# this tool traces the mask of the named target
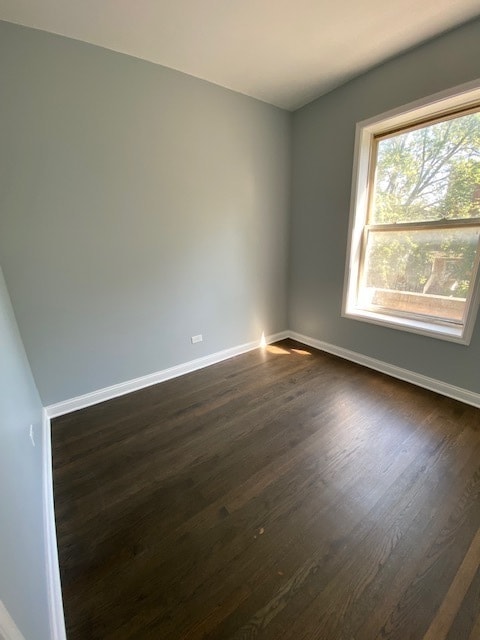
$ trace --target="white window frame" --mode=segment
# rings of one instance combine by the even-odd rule
[[[364,309],[357,304],[357,289],[362,266],[362,250],[364,229],[367,221],[372,175],[372,157],[376,137],[400,128],[406,127],[447,115],[453,111],[476,106],[480,103],[480,80],[471,82],[417,101],[358,123],[356,127],[354,161],[353,167],[351,201],[342,313],[344,317],[468,345],[471,339],[480,301],[480,249],[477,253],[474,280],[467,303],[468,309],[463,325],[451,324],[428,318],[424,319],[409,317],[405,314],[395,315]]]

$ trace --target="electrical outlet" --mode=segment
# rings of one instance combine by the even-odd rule
[[[31,423],[29,430],[29,436],[33,447],[35,447],[35,446],[34,427],[33,426]]]
[[[203,341],[203,336],[200,334],[191,337],[191,343],[193,344],[198,343]]]

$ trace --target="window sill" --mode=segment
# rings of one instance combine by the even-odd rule
[[[403,318],[357,308],[342,312],[343,317],[357,320],[386,327],[418,334],[461,344],[468,345],[470,341],[468,336],[465,335],[465,328],[458,326],[452,326],[414,319],[408,318]]]

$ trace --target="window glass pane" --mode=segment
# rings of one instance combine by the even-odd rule
[[[364,308],[381,307],[392,311],[419,314],[459,322],[463,320],[467,297],[473,280],[476,253],[480,231],[480,227],[459,229],[370,231],[367,240],[362,282],[358,292],[358,305]]]
[[[370,216],[370,223],[385,223],[480,217],[480,113],[477,112],[378,140],[373,206]]]

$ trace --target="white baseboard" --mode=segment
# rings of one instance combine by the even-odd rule
[[[66,635],[59,567],[55,519],[53,489],[51,439],[51,429],[50,418],[44,408],[42,425],[43,431],[43,503],[44,525],[45,556],[46,568],[51,640],[66,640]]]
[[[289,337],[298,341],[304,344],[340,357],[386,374],[390,376],[430,390],[473,406],[480,408],[480,394],[440,381],[406,369],[401,368],[356,352],[345,349],[301,334],[294,331],[288,331]]]
[[[83,395],[47,406],[45,411],[50,419],[109,400],[114,398],[200,369],[252,350],[259,347],[259,343],[255,341],[234,347],[131,380],[108,387]],[[480,408],[480,394],[417,373],[326,342],[289,330],[268,336],[265,340],[268,344],[290,337],[307,345],[335,355],[416,385]]]
[[[203,368],[241,354],[259,348],[259,341],[254,341],[218,352],[144,376],[111,386],[80,396],[47,406],[46,410],[49,418],[57,417],[141,389]],[[269,344],[288,337],[288,330],[265,337],[265,342]]]
[[[2,601],[0,601],[0,640],[26,640],[22,634],[16,625]]]

